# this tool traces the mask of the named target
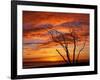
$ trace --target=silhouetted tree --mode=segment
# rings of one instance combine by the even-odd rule
[[[64,61],[70,64],[71,64],[70,53],[68,48],[69,44],[69,42],[73,43],[73,58],[72,62],[73,64],[77,62],[78,62],[79,56],[80,54],[83,50],[85,46],[86,42],[86,40],[84,43],[82,48],[80,49],[76,59],[75,60],[76,52],[77,45],[78,37],[77,35],[73,30],[69,33],[68,34],[70,37],[70,39],[66,37],[65,36],[63,33],[53,29],[47,32],[50,34],[53,41],[61,45],[64,50],[66,54],[66,60],[65,58],[58,49],[56,49],[57,53],[62,57]]]

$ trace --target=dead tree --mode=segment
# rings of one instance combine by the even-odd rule
[[[70,56],[68,48],[68,42],[67,44],[64,36],[63,33],[59,32],[60,31],[52,30],[54,31],[49,31],[49,33],[51,36],[53,41],[61,45],[64,50],[66,53],[67,58],[65,59],[59,50],[57,48],[56,50],[62,57],[64,60],[65,61],[69,63],[70,64],[71,63]],[[61,38],[58,37],[59,35],[60,37]],[[66,59],[67,59],[67,60],[66,61]]]
[[[63,33],[53,29],[47,32],[50,34],[53,41],[61,45],[64,50],[66,54],[66,60],[64,57],[58,49],[56,49],[57,53],[62,57],[64,61],[70,64],[71,64],[70,53],[68,47],[69,44],[67,38],[66,39]],[[73,58],[72,62],[73,64],[77,62],[78,62],[79,56],[83,50],[85,46],[86,42],[86,40],[83,45],[83,46],[79,51],[77,58],[75,60],[76,52],[77,44],[78,38],[77,34],[73,31],[72,30],[69,34],[71,38],[70,41],[72,44],[73,42]],[[59,36],[60,36],[60,37],[59,38]]]

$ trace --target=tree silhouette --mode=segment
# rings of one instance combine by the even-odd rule
[[[61,45],[61,46],[65,52],[66,54],[66,58],[64,57],[58,49],[56,49],[57,53],[61,56],[66,63],[70,64],[74,63],[72,64],[77,63],[78,63],[78,61],[79,57],[85,46],[86,42],[86,39],[84,43],[83,42],[83,47],[79,50],[76,60],[75,58],[76,54],[77,42],[79,39],[77,35],[74,31],[73,29],[70,33],[67,33],[67,35],[69,36],[65,37],[65,34],[61,32],[54,29],[51,30],[47,32],[51,35],[52,40],[60,45]],[[73,59],[71,63],[69,48],[68,50],[69,44],[69,42],[73,43]]]

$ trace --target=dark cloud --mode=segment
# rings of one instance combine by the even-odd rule
[[[76,34],[77,35],[75,35],[78,41],[83,40],[87,37],[88,39],[89,33],[89,14],[73,13],[64,13],[48,12],[41,12],[23,11],[23,27],[24,43],[22,43],[26,45],[37,44],[38,49],[39,48],[47,48],[52,46],[56,46],[59,44],[54,41],[54,40],[62,42],[64,42],[63,36],[64,37],[66,41],[71,42],[73,41],[73,38],[71,34],[70,33],[72,32],[63,31],[66,30],[73,29]],[[60,33],[55,33],[54,29],[58,31]],[[50,31],[52,34],[52,36],[51,36]],[[53,39],[52,37],[53,36]]]

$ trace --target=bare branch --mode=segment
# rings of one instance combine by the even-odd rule
[[[62,46],[66,53],[66,58],[67,58],[69,63],[71,63],[69,55],[68,44],[68,42],[67,44],[64,36],[63,33],[62,33],[58,31],[53,29],[53,32],[54,30],[56,35],[55,36],[59,34],[60,36],[61,34],[61,39],[62,39],[61,41],[58,36],[58,38],[56,37],[54,37],[53,33],[49,31],[49,32],[51,36],[53,41],[58,43]],[[57,49],[56,51],[61,55],[61,54]],[[62,42],[63,40],[63,44]],[[55,40],[55,38],[56,38],[56,39]]]
[[[67,61],[57,49],[56,50],[61,57],[62,57],[65,62],[67,62]]]
[[[71,35],[73,39],[73,46],[74,44],[73,53],[73,64],[75,62],[75,58],[76,50],[76,36],[75,31],[74,33],[72,30]]]
[[[57,41],[53,35],[53,33],[49,31],[50,34],[53,41],[59,43],[64,49],[65,50],[66,50],[64,44],[63,46],[63,42],[62,44],[59,39]],[[54,30],[54,31],[58,32],[55,30]],[[59,31],[59,33],[60,33],[60,32]],[[57,34],[56,33],[56,35],[57,35]]]
[[[66,55],[68,59],[69,63],[71,63],[70,59],[69,55],[70,57],[69,53],[68,46],[69,45],[65,46],[66,50]]]
[[[71,63],[70,59],[69,55],[70,57],[68,47],[68,42],[67,44],[64,36],[62,33],[55,30],[56,32],[60,33],[61,36],[64,42],[65,46],[63,46],[64,49],[66,53],[67,59],[68,57],[68,62]]]
[[[61,35],[64,42],[65,45],[66,43],[66,41],[64,36],[63,33],[59,32],[55,30],[57,32]]]
[[[68,58],[68,62],[71,63],[70,59],[69,55],[70,56],[68,48],[68,42],[67,44],[65,38],[63,34],[57,31],[56,32],[60,33],[64,42],[65,46],[62,48],[66,48],[63,50],[65,50],[67,58]]]
[[[86,44],[86,39],[85,41],[82,48],[80,49],[78,55],[76,59],[76,62],[78,62],[79,56],[81,52],[84,48]]]

